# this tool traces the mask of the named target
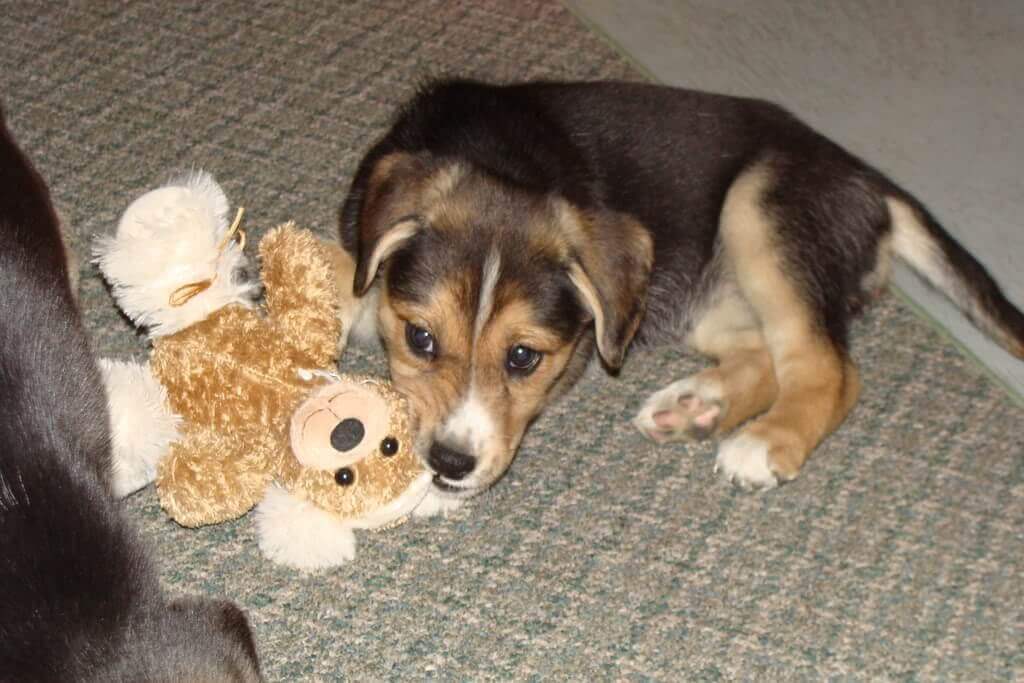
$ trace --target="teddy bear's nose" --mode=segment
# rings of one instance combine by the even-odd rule
[[[343,452],[348,451],[356,447],[363,439],[365,430],[362,422],[355,418],[347,418],[336,425],[332,431],[330,437],[330,441],[331,445],[335,450]]]

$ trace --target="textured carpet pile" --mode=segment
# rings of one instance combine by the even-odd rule
[[[502,484],[452,515],[361,536],[358,560],[331,572],[307,576],[270,564],[259,555],[251,518],[202,530],[180,529],[164,517],[150,488],[124,503],[157,554],[165,583],[174,591],[227,596],[249,610],[268,680],[487,679],[902,678],[1011,679],[1024,674],[1024,414],[985,375],[891,296],[857,324],[852,349],[863,370],[864,396],[846,424],[822,445],[797,482],[761,496],[736,491],[712,473],[713,444],[654,448],[627,423],[647,394],[700,366],[671,347],[637,351],[619,379],[594,373],[536,424]],[[384,129],[395,107],[430,75],[463,74],[501,80],[532,78],[642,78],[632,67],[558,4],[540,2],[268,1],[206,2],[1,2],[0,13],[0,93],[14,131],[51,184],[82,266],[82,304],[99,354],[121,358],[145,353],[142,342],[118,315],[87,256],[93,234],[110,230],[131,199],[176,171],[203,166],[222,180],[233,203],[245,205],[252,235],[288,219],[332,236],[338,205],[360,155]],[[344,367],[384,372],[383,359],[373,350],[354,350]]]

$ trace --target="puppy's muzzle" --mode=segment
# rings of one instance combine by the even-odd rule
[[[472,472],[476,464],[476,458],[450,448],[435,441],[430,448],[428,456],[428,464],[436,473],[449,480],[457,481],[462,479]]]

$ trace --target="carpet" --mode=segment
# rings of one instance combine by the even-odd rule
[[[491,491],[451,515],[361,536],[357,561],[329,572],[307,576],[270,564],[259,555],[251,518],[198,531],[179,528],[162,515],[151,488],[128,499],[124,507],[145,533],[170,591],[227,596],[249,611],[268,680],[516,680],[919,679],[1008,680],[1024,677],[1024,413],[968,359],[890,295],[856,324],[852,352],[863,369],[864,396],[846,423],[818,449],[799,481],[759,496],[734,490],[712,473],[713,444],[654,448],[627,423],[648,393],[701,366],[674,348],[639,349],[618,379],[593,372],[533,427],[510,474]],[[151,0],[0,3],[0,90],[12,129],[49,181],[81,262],[81,302],[99,355],[126,358],[144,354],[143,342],[117,314],[87,255],[93,235],[110,230],[131,199],[179,170],[203,166],[220,178],[233,202],[245,205],[252,236],[287,219],[333,236],[338,205],[360,155],[385,128],[393,109],[426,77],[456,73],[501,80],[529,78],[643,78],[626,61],[558,4],[545,2],[251,1],[165,3]],[[385,372],[379,353],[355,348],[345,359],[345,368]]]

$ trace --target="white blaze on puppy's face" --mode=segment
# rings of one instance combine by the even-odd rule
[[[474,328],[474,344],[478,341],[485,325],[491,318],[494,311],[495,299],[495,290],[501,274],[501,259],[500,254],[497,250],[492,248],[488,255],[487,259],[481,269],[480,281],[481,285],[478,305]]]
[[[474,385],[476,381],[476,357],[470,366],[470,386],[466,395],[437,431],[435,439],[448,447],[466,454],[484,463],[488,461],[486,455],[489,445],[494,441],[496,433],[495,423],[490,409],[482,400]],[[492,316],[495,300],[495,291],[501,272],[501,254],[495,249],[491,249],[482,267],[479,278],[481,284],[473,334],[473,346],[475,347],[485,326]],[[471,475],[460,484],[472,489],[476,479]]]
[[[476,458],[478,462],[478,468],[487,466],[488,460],[488,452],[497,434],[496,424],[489,408],[480,398],[479,394],[471,387],[468,394],[437,431],[435,436],[436,440],[449,447]],[[471,489],[480,485],[475,471],[459,484]]]

